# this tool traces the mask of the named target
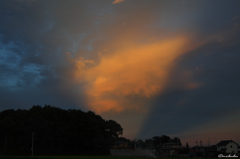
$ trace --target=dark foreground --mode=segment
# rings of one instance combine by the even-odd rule
[[[153,159],[153,157],[133,157],[117,156],[35,156],[37,157],[27,156],[24,157],[20,156],[0,156],[0,159]],[[157,157],[160,159],[185,159],[185,157]],[[202,158],[192,158],[195,159],[202,159]],[[205,159],[207,159],[209,159],[208,158],[204,158]],[[209,158],[210,159],[214,159],[213,158]]]

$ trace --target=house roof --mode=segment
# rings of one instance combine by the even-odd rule
[[[232,140],[224,140],[220,141],[217,145],[218,146],[226,146],[229,142],[233,142],[238,145],[237,143]]]

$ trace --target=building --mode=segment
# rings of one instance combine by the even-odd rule
[[[116,144],[112,147],[115,149],[127,149],[128,147],[128,142],[120,141],[114,143]]]
[[[181,145],[182,144],[174,143],[164,143],[166,144],[162,144],[160,148],[157,150],[161,156],[168,156],[177,155],[179,151],[181,148],[180,149]]]
[[[210,146],[212,147],[205,147],[206,152],[205,150],[206,154],[206,156],[210,157],[214,157],[214,156],[217,152],[217,146],[215,145]]]
[[[189,153],[191,157],[197,156],[208,157],[214,157],[217,152],[217,146],[215,145],[210,146],[212,147],[195,146],[190,149],[190,153]]]
[[[189,153],[190,157],[200,156],[203,157],[217,157],[215,156],[217,152],[217,146],[215,145],[213,145],[209,147],[199,146],[195,146],[191,148],[190,147]]]
[[[238,144],[232,140],[224,140],[220,142],[216,145],[217,147],[217,151],[219,151],[223,153],[238,153]]]

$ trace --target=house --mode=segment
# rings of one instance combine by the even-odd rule
[[[237,149],[238,150],[238,154],[240,154],[240,144]]]
[[[116,144],[112,147],[115,149],[127,149],[128,147],[128,142],[120,141],[114,143]]]
[[[205,148],[207,156],[210,157],[214,157],[214,156],[217,152],[217,146],[215,145],[210,146],[212,147],[207,147]]]
[[[170,156],[178,154],[179,150],[180,150],[181,144],[175,143],[164,143],[166,144],[162,144],[160,148],[157,149],[157,150],[161,156]]]
[[[191,148],[189,152],[191,152],[188,154],[192,157],[197,156],[210,157],[214,157],[215,153],[216,155],[217,150],[217,146],[213,145],[211,147],[195,146]]]
[[[238,144],[232,140],[223,140],[217,144],[217,151],[219,151],[223,153],[237,153],[238,151]]]

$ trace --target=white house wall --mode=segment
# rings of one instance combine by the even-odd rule
[[[229,142],[227,145],[223,146],[219,146],[217,147],[217,151],[219,151],[224,148],[228,148],[226,149],[226,153],[237,153],[238,152],[237,145],[235,142]]]
[[[236,153],[237,153],[237,144],[233,142],[229,142],[226,146],[227,150],[225,151],[228,153],[233,153],[231,152]],[[232,146],[232,147],[231,148],[231,146]]]

